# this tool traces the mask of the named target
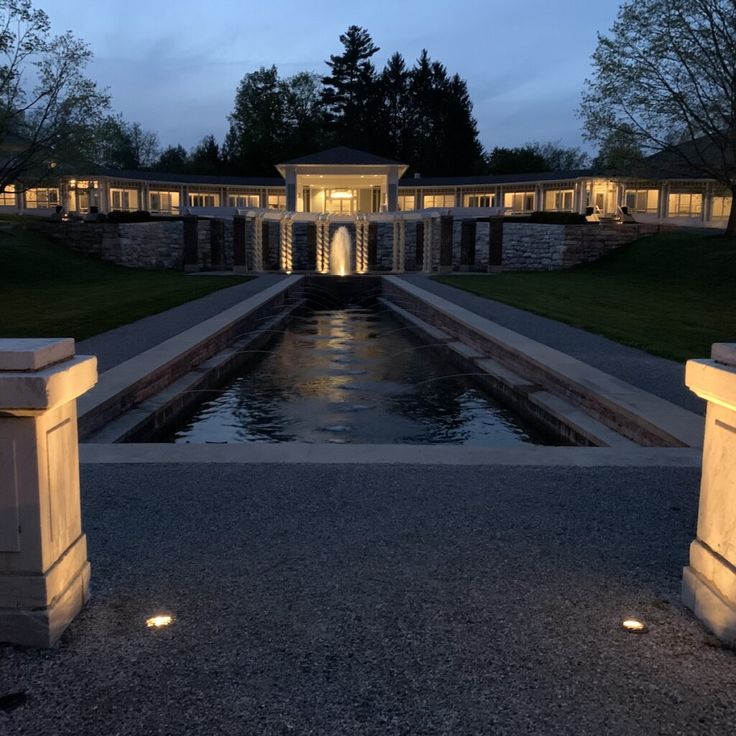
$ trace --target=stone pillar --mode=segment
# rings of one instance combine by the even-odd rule
[[[470,271],[475,264],[476,221],[468,219],[461,222],[460,264],[460,271]]]
[[[307,222],[306,239],[306,255],[307,271],[317,271],[317,223],[313,222]]]
[[[736,643],[736,343],[713,344],[712,360],[689,360],[686,365],[686,385],[707,402],[697,534],[690,547],[690,564],[683,571],[682,594],[684,603],[722,640],[733,647]]]
[[[447,273],[452,271],[453,239],[453,232],[454,218],[450,215],[444,215],[440,217],[440,250],[439,273]]]
[[[378,224],[375,222],[370,222],[368,229],[368,264],[369,270],[377,268],[378,263]]]
[[[247,243],[247,221],[245,217],[236,215],[233,219],[233,270],[240,273],[247,271],[246,245]]]
[[[74,340],[68,339],[0,339],[0,641],[21,645],[44,647],[53,646],[87,600],[90,573],[85,536],[81,524],[76,399],[95,385],[97,378],[96,357],[74,355]]]
[[[221,270],[224,266],[224,242],[225,238],[224,227],[224,221],[220,219],[216,218],[210,221],[210,256],[211,268],[214,270]]]
[[[184,239],[183,250],[183,257],[184,271],[191,272],[200,270],[198,233],[198,218],[195,216],[188,216],[183,218],[183,235]]]
[[[415,243],[415,262],[417,270],[422,270],[424,266],[424,243],[425,227],[422,221],[416,223],[415,228],[416,228]]]
[[[489,218],[489,244],[488,267],[488,272],[501,272],[503,265],[503,217]]]

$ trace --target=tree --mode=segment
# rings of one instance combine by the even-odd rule
[[[193,173],[207,175],[216,175],[222,172],[222,164],[219,146],[213,135],[209,134],[202,139],[197,146],[193,148],[188,158],[188,170]]]
[[[560,141],[543,143],[536,142],[527,145],[537,151],[543,158],[546,166],[549,170],[556,171],[567,171],[580,169],[584,169],[590,165],[590,160],[588,154],[576,147],[567,148],[561,145]]]
[[[30,0],[0,0],[0,190],[22,178],[27,187],[35,184],[66,163],[77,161],[87,148],[92,132],[109,103],[108,96],[82,75],[92,55],[87,45],[68,32],[58,36],[51,36],[49,18],[43,10],[33,8]]]
[[[513,148],[495,147],[487,157],[487,168],[490,173],[495,174],[533,173],[551,170],[541,152],[534,145],[528,144],[524,146]]]
[[[612,131],[602,142],[598,152],[591,165],[595,170],[603,172],[609,175],[632,175],[644,171],[645,164],[643,155],[636,142],[636,138],[630,129],[626,129],[622,132]]]
[[[327,64],[332,73],[322,79],[323,86],[322,99],[334,137],[335,143],[371,149],[376,134],[378,111],[378,83],[375,68],[369,59],[380,50],[373,42],[368,31],[358,26],[352,25],[338,38],[344,47],[341,55],[331,55]]]
[[[225,142],[225,157],[232,172],[244,171],[256,175],[272,175],[274,164],[280,160],[283,146],[285,123],[285,99],[276,66],[261,68],[244,76],[237,89],[233,111],[229,117],[230,127]]]
[[[380,114],[380,126],[381,138],[379,151],[386,155],[400,161],[408,161],[411,156],[413,132],[410,120],[409,73],[404,58],[400,53],[396,52],[389,58],[385,67],[380,76],[380,97],[382,102]]]
[[[113,168],[137,170],[150,168],[154,166],[160,155],[158,138],[155,132],[144,130],[139,122],[129,123],[123,119],[121,115],[109,115],[102,119],[95,131],[90,134],[93,141],[93,149],[89,151],[89,158],[99,165]]]
[[[450,78],[444,65],[431,59],[425,48],[409,73],[408,90],[408,123],[412,132],[412,153],[408,161],[415,172],[437,176],[464,173],[470,174],[479,172],[483,162],[483,149],[478,139],[477,126],[472,114],[472,105],[466,84],[457,74]]]
[[[173,173],[186,173],[189,169],[189,156],[186,150],[180,145],[170,146],[163,150],[158,160],[153,167],[153,170],[162,172]]]
[[[715,179],[732,193],[732,206],[726,233],[736,236],[736,111],[736,6],[733,0],[630,0],[622,5],[609,35],[600,35],[593,59],[593,75],[583,92],[580,112],[588,139],[602,143],[615,133],[627,139],[631,147],[656,156],[650,162],[659,166],[660,172],[672,176],[699,176]]]

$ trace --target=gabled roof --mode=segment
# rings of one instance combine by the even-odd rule
[[[347,147],[340,146],[311,154],[281,163],[279,166],[292,165],[334,165],[405,166],[400,162],[378,156],[374,154]]]
[[[594,173],[589,169],[537,172],[517,174],[463,176],[457,177],[431,177],[407,178],[399,180],[399,187],[464,186],[489,185],[522,183],[555,180],[570,180],[589,177]]]

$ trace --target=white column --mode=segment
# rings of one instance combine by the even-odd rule
[[[87,600],[90,574],[86,540],[81,524],[76,399],[95,385],[97,378],[96,357],[74,355],[74,339],[0,339],[0,641],[39,647],[52,647]]]
[[[736,496],[733,491],[736,487],[736,343],[713,344],[712,360],[689,360],[686,365],[686,385],[699,396],[707,400],[699,509],[696,539],[691,543],[689,565],[683,572],[682,591],[683,601],[718,637],[732,646],[736,644]]]

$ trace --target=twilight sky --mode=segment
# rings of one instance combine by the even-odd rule
[[[575,115],[583,83],[590,70],[590,57],[596,45],[596,31],[607,32],[616,16],[618,0],[550,2],[546,0],[454,0],[375,0],[349,3],[285,0],[258,3],[251,0],[128,0],[118,3],[81,3],[77,0],[35,0],[49,15],[56,33],[69,29],[90,44],[96,58],[87,73],[101,86],[110,88],[115,110],[157,132],[163,145],[180,143],[189,149],[208,132],[223,140],[237,85],[245,73],[275,63],[284,77],[302,70],[326,72],[325,59],[342,49],[338,36],[352,23],[366,28],[381,50],[373,59],[379,70],[392,52],[399,50],[411,66],[423,47],[451,73],[459,73],[468,83],[483,146],[518,146],[530,141],[560,141],[565,145],[582,145],[579,121]]]

